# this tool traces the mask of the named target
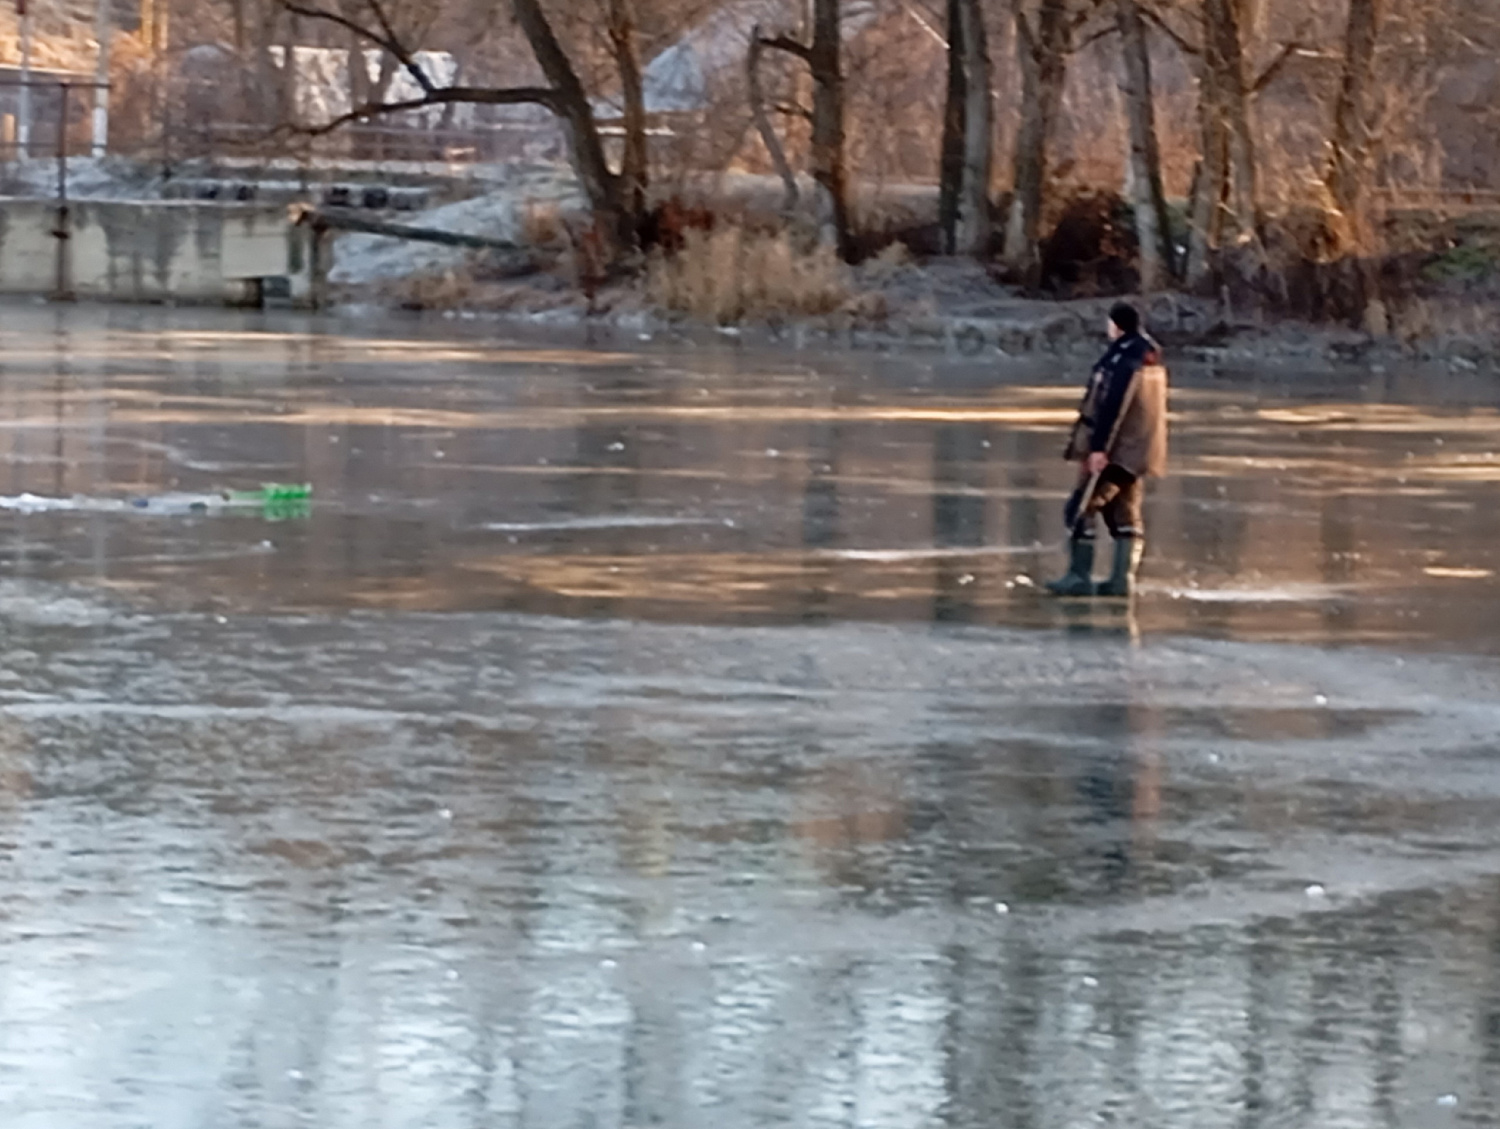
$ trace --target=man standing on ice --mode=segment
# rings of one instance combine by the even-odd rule
[[[1122,302],[1110,310],[1108,330],[1111,345],[1093,371],[1064,458],[1081,463],[1080,483],[1065,507],[1065,520],[1069,530],[1070,566],[1066,575],[1046,586],[1053,595],[1075,597],[1094,596],[1127,597],[1132,595],[1145,547],[1142,509],[1146,479],[1166,474],[1168,442],[1168,377],[1159,346],[1141,331],[1139,312]],[[1096,517],[1102,515],[1114,541],[1115,553],[1111,576],[1101,585],[1093,581]]]

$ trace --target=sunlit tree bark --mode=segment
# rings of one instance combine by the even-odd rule
[[[1116,0],[1116,14],[1124,61],[1124,91],[1130,138],[1130,188],[1138,238],[1142,288],[1148,292],[1163,289],[1172,283],[1174,256],[1162,173],[1161,152],[1157,131],[1151,64],[1145,21],[1136,0]]]
[[[945,247],[949,254],[983,255],[988,248],[991,232],[990,188],[993,172],[993,134],[994,130],[992,66],[981,0],[949,0],[948,86],[943,141],[941,208]]]

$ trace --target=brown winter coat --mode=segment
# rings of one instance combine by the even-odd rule
[[[1136,375],[1136,389],[1119,429],[1114,445],[1109,452],[1111,462],[1139,477],[1163,477],[1168,471],[1168,413],[1169,383],[1168,370],[1161,364],[1143,366]]]

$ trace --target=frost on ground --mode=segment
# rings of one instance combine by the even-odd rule
[[[540,216],[563,215],[583,209],[585,200],[567,171],[543,165],[524,170],[505,185],[487,193],[400,218],[401,225],[524,243],[528,227]],[[345,234],[336,241],[330,281],[339,285],[375,284],[466,266],[473,254],[467,249],[366,234]]]
[[[108,200],[152,200],[161,198],[164,182],[157,167],[113,158],[76,157],[67,162],[67,191],[70,198]],[[28,198],[51,198],[57,196],[60,187],[58,163],[52,158],[36,158],[6,163],[0,173],[0,194]]]

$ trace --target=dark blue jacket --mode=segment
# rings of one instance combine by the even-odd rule
[[[1090,452],[1109,452],[1131,383],[1144,366],[1161,364],[1160,347],[1148,336],[1138,333],[1124,336],[1114,342],[1095,367],[1090,387],[1091,397],[1086,395],[1085,404],[1093,400],[1090,424]]]
[[[1092,453],[1101,452],[1132,474],[1158,476],[1166,472],[1167,449],[1168,379],[1158,344],[1143,334],[1131,334],[1114,341],[1093,370],[1065,457],[1073,461],[1083,461]],[[1132,400],[1131,386],[1137,386]]]

